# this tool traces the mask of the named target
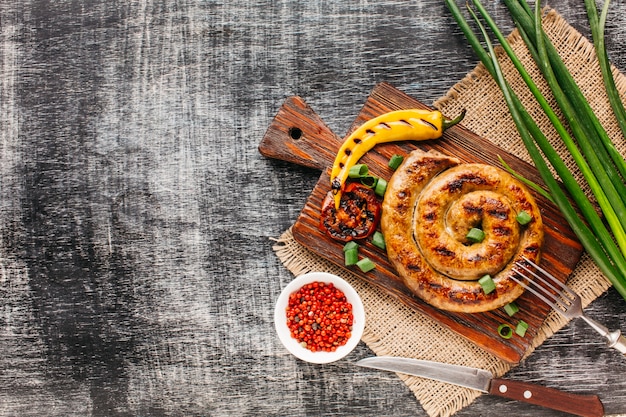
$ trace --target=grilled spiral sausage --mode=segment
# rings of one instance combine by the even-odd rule
[[[392,176],[384,198],[381,226],[386,242],[388,258],[409,289],[429,304],[444,310],[471,313],[488,311],[506,305],[521,295],[524,289],[510,278],[514,262],[524,257],[538,262],[543,241],[543,224],[540,212],[532,196],[523,184],[501,169],[486,164],[461,164],[458,159],[433,151],[414,150]],[[496,286],[496,291],[486,294],[477,280],[487,274],[491,276]],[[471,228],[481,228],[485,234],[484,240],[475,244],[465,237]],[[531,222],[522,226],[516,219],[517,214],[525,210],[531,217]]]

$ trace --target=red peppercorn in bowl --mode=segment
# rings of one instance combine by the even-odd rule
[[[329,363],[343,358],[356,347],[364,331],[365,316],[362,302],[358,294],[350,284],[336,275],[320,272],[311,272],[297,277],[285,287],[278,299],[275,309],[275,325],[279,338],[285,347],[294,355],[303,360],[314,363]]]

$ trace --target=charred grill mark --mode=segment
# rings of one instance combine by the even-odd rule
[[[473,262],[480,262],[484,260],[486,258],[478,254],[476,254],[472,256],[467,258],[468,261]]]
[[[533,245],[528,245],[524,250],[525,252],[534,254],[539,252],[540,248],[538,244],[531,244]]]
[[[425,125],[428,126],[434,130],[436,131],[440,130],[435,125],[424,119],[419,119],[420,122]]]
[[[436,213],[432,212],[431,212],[423,214],[423,218],[424,220],[432,222],[433,221],[436,219]]]
[[[452,193],[460,191],[466,183],[477,185],[484,185],[488,184],[488,181],[482,177],[472,173],[468,173],[461,176],[457,179],[448,183],[445,189]]]
[[[445,257],[453,257],[455,256],[455,252],[445,247],[441,246],[438,246],[434,248],[434,251],[438,254]]]
[[[492,233],[497,236],[511,236],[513,232],[511,228],[502,226],[503,227],[496,227],[492,228]]]
[[[408,269],[414,272],[420,272],[422,271],[422,267],[421,269],[420,265],[414,263],[410,263],[408,264],[407,265],[407,269]]]
[[[469,215],[477,214],[482,215],[483,211],[482,207],[476,206],[472,204],[467,204],[467,203],[463,205],[463,210]]]

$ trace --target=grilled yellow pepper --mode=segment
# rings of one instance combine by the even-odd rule
[[[420,109],[409,109],[389,112],[369,120],[353,132],[344,142],[338,152],[333,165],[330,178],[332,191],[334,195],[335,207],[339,207],[341,196],[350,168],[355,165],[362,156],[377,144],[381,143],[404,140],[421,140],[436,139],[440,137],[446,129],[460,122],[465,114],[465,110],[453,120],[448,120],[438,111],[432,111]]]

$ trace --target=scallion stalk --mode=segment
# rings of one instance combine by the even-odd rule
[[[551,122],[579,168],[583,176],[589,185],[612,229],[623,254],[626,254],[626,207],[619,193],[613,186],[604,169],[604,162],[599,160],[595,152],[595,148],[590,142],[585,132],[581,127],[570,102],[559,85],[551,68],[547,50],[541,30],[539,2],[535,14],[535,24],[537,48],[528,42],[529,38],[522,26],[518,28],[537,64],[542,68],[542,72],[557,101],[561,106],[562,111],[568,119],[570,125],[585,153],[581,153],[577,146],[577,141],[571,136],[527,72],[508,43],[506,39],[480,2],[476,0],[474,4],[494,33],[505,51]],[[560,177],[569,176],[569,170],[561,161],[559,156],[558,161],[550,158],[551,165],[559,164],[555,168]],[[568,187],[568,191],[578,197],[576,203],[586,205],[587,198],[578,193],[579,186],[572,184],[574,190]],[[539,144],[545,154],[547,144]],[[589,164],[585,158],[589,159]]]
[[[548,52],[549,61],[562,88],[571,102],[578,121],[594,145],[595,152],[602,161],[602,168],[606,168],[606,171],[614,185],[626,202],[626,184],[622,181],[626,174],[626,162],[623,157],[614,146],[605,129],[601,124],[552,43],[539,25],[537,29],[535,15],[525,1],[517,0],[503,0],[509,10],[516,25],[521,32],[525,32],[528,37],[525,41],[528,46],[536,46],[540,39],[544,42]],[[541,37],[537,37],[536,33],[541,33]],[[542,65],[538,62],[539,68],[543,69]],[[570,116],[565,115],[571,120]]]
[[[618,124],[624,137],[626,137],[626,111],[619,95],[612,72],[606,49],[604,35],[610,0],[605,0],[600,17],[598,17],[595,0],[585,0],[585,4],[596,53],[602,73],[605,89],[610,103]]]
[[[504,78],[494,50],[485,29],[471,8],[470,12],[478,24],[487,45],[486,51],[472,30],[453,0],[445,0],[448,7],[471,45],[485,66],[494,78],[502,91],[514,122],[527,149],[541,176],[559,208],[586,250],[601,270],[611,282],[617,291],[626,299],[626,278],[623,273],[626,269],[626,261],[613,242],[606,228],[601,228],[601,220],[573,177],[566,168],[562,176],[557,167],[565,167],[563,162],[523,106]],[[537,145],[542,146],[542,150],[561,178],[564,184],[572,189],[582,203],[581,211],[589,222],[596,226],[593,232],[579,216],[556,180],[553,176]],[[608,253],[612,254],[609,259]]]

